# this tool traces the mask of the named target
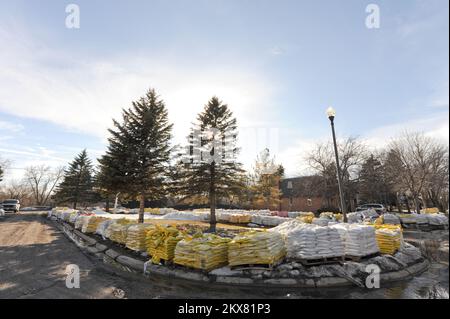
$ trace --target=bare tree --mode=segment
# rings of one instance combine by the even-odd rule
[[[18,181],[20,180],[11,180],[0,190],[0,198],[9,199],[19,199],[22,205],[22,206],[26,206],[33,203],[33,194],[31,188],[25,180]]]
[[[340,169],[342,173],[343,184],[346,200],[349,201],[352,207],[353,201],[349,199],[355,198],[356,190],[356,185],[358,178],[360,168],[367,156],[367,150],[365,144],[355,137],[350,137],[345,140],[338,142],[338,149],[340,160]],[[331,142],[326,143],[318,143],[311,152],[306,155],[306,160],[310,168],[316,173],[322,177],[321,184],[316,186],[322,190],[323,195],[327,202],[327,206],[331,206],[331,200],[338,195],[337,188],[337,173],[333,146]]]
[[[422,133],[415,133],[405,132],[403,135],[391,142],[388,148],[388,156],[386,164],[391,176],[395,179],[398,186],[406,192],[410,192],[413,199],[416,212],[420,212],[420,199],[424,193],[428,192],[432,189],[431,185],[441,182],[441,188],[445,188],[447,182],[443,182],[443,174],[448,173],[448,147],[438,142],[434,139],[426,136]]]
[[[64,169],[63,167],[53,168],[43,165],[38,166],[30,166],[25,169],[25,180],[30,187],[32,192],[34,201],[35,201],[36,205],[43,205],[47,204],[56,186],[59,182],[63,175]]]

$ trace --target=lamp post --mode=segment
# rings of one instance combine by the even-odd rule
[[[331,107],[329,107],[326,112],[331,124],[333,140],[335,155],[337,171],[338,186],[341,206],[342,211],[343,215],[343,221],[347,223],[347,209],[345,203],[344,195],[342,187],[342,181],[339,161],[338,150],[337,146],[336,139],[334,124],[334,120],[336,113],[336,111]]]

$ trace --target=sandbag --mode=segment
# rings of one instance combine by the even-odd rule
[[[284,258],[286,251],[284,241],[281,235],[277,232],[259,231],[252,231],[237,235],[229,244],[229,249],[228,253],[229,265],[232,266],[254,264],[275,264]]]
[[[148,254],[152,257],[151,260],[153,263],[158,264],[163,260],[168,261],[172,261],[174,257],[174,253],[176,245],[179,241],[183,239],[178,229],[171,227],[167,227],[156,225],[155,228],[148,230],[146,234],[146,247]]]
[[[177,243],[175,250],[174,263],[180,265],[192,268],[204,270],[208,271],[228,265],[228,244],[231,239],[221,237],[211,234],[202,234],[204,235],[190,236],[185,238]]]

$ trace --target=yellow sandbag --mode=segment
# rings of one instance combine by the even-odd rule
[[[122,244],[126,244],[127,233],[127,229],[132,225],[127,223],[123,224],[119,223],[115,223],[111,224],[107,229],[106,235],[109,235],[109,239],[117,243]]]
[[[128,227],[127,232],[126,243],[126,247],[132,250],[137,251],[146,251],[146,234],[148,230],[155,228],[155,226],[151,224],[135,224]]]
[[[90,218],[86,218],[83,223],[81,230],[84,233],[95,233],[96,230],[99,224],[104,221],[108,219],[104,217],[90,216],[88,217]]]
[[[431,207],[433,208],[426,208],[422,210],[421,209],[421,213],[430,214],[436,214],[440,212],[439,208],[435,207]]]
[[[274,264],[281,260],[286,254],[285,244],[281,234],[277,232],[257,231],[252,231],[237,235],[229,244],[229,249],[228,253],[229,265],[232,266],[254,264]]]
[[[400,225],[395,225],[383,224],[381,225],[374,225],[376,232],[376,238],[379,249],[382,254],[388,254],[392,255],[400,249],[402,242],[403,238],[402,233],[402,229]]]
[[[148,254],[152,257],[151,261],[156,264],[159,264],[162,259],[166,261],[171,261],[174,257],[174,253],[176,245],[179,241],[183,239],[179,232],[176,228],[172,227],[167,227],[156,225],[155,224],[155,228],[147,231],[146,238],[146,246]]]
[[[314,219],[314,216],[301,216],[297,217],[297,219],[304,223],[306,223],[311,224]]]
[[[212,234],[202,234],[204,235],[188,236],[184,239],[178,242],[175,249],[174,263],[177,264],[192,268],[204,270],[208,271],[228,265],[228,244],[232,239],[220,237]]]

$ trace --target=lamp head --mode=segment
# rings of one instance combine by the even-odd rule
[[[328,117],[329,118],[331,119],[335,117],[336,115],[336,111],[331,107],[329,107],[326,111],[326,113]]]

